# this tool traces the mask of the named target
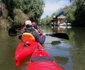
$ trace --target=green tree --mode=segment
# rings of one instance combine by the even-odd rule
[[[38,20],[42,14],[43,12],[43,8],[44,4],[43,0],[16,0],[12,1],[14,2],[14,7],[17,8],[21,9],[21,10],[31,18],[35,20]]]
[[[9,12],[9,16],[13,18],[14,15],[13,12],[14,9],[19,9],[25,13],[27,16],[28,14],[28,17],[32,18],[34,20],[38,20],[42,14],[43,12],[43,8],[44,4],[43,0],[3,0],[3,1],[6,5],[7,8]]]
[[[2,0],[4,4],[5,4],[8,11],[8,16],[9,16],[13,19],[14,19],[13,14],[14,5],[13,0]]]
[[[47,16],[46,17],[41,19],[40,21],[44,24],[50,24],[51,19],[52,21],[51,17]]]
[[[67,22],[74,23],[72,22],[76,19],[75,18],[74,14],[76,9],[76,5],[74,4],[70,5],[72,6],[68,6],[64,8],[65,12],[64,13],[66,17],[67,21]]]
[[[85,25],[85,0],[75,0],[76,8],[77,6],[75,13],[75,25],[81,26]]]

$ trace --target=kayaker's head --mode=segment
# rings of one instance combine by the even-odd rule
[[[36,29],[38,29],[36,22],[32,22],[32,26]]]
[[[32,27],[32,22],[30,20],[26,20],[25,22],[25,26],[28,27]]]
[[[32,22],[32,25],[35,26],[36,26],[36,22]]]

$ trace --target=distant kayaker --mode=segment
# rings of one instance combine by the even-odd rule
[[[37,25],[37,23],[36,22],[32,22],[32,26],[41,36],[42,34],[42,33]]]
[[[36,23],[37,22],[32,22],[32,25],[34,29],[38,29],[38,27]]]
[[[34,36],[36,41],[40,42],[42,45],[44,43],[46,38],[45,33],[44,35],[43,33],[41,37],[40,34],[35,30],[37,29],[34,29],[33,25],[32,27],[32,22],[30,20],[26,20],[28,21],[25,21],[25,25],[23,29],[21,29],[21,31],[19,33],[19,39],[21,39],[23,33],[30,33]]]

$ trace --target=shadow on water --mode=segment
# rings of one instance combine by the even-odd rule
[[[61,43],[60,41],[52,41],[51,44],[53,45],[57,45]]]

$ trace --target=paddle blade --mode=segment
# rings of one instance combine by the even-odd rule
[[[69,38],[67,34],[65,33],[56,33],[54,34],[47,34],[45,35],[50,36],[60,38],[69,40]]]
[[[17,31],[13,28],[10,28],[8,31],[8,35],[11,36],[16,36],[17,35]]]
[[[52,41],[51,44],[53,45],[57,45],[61,43],[60,41]]]

